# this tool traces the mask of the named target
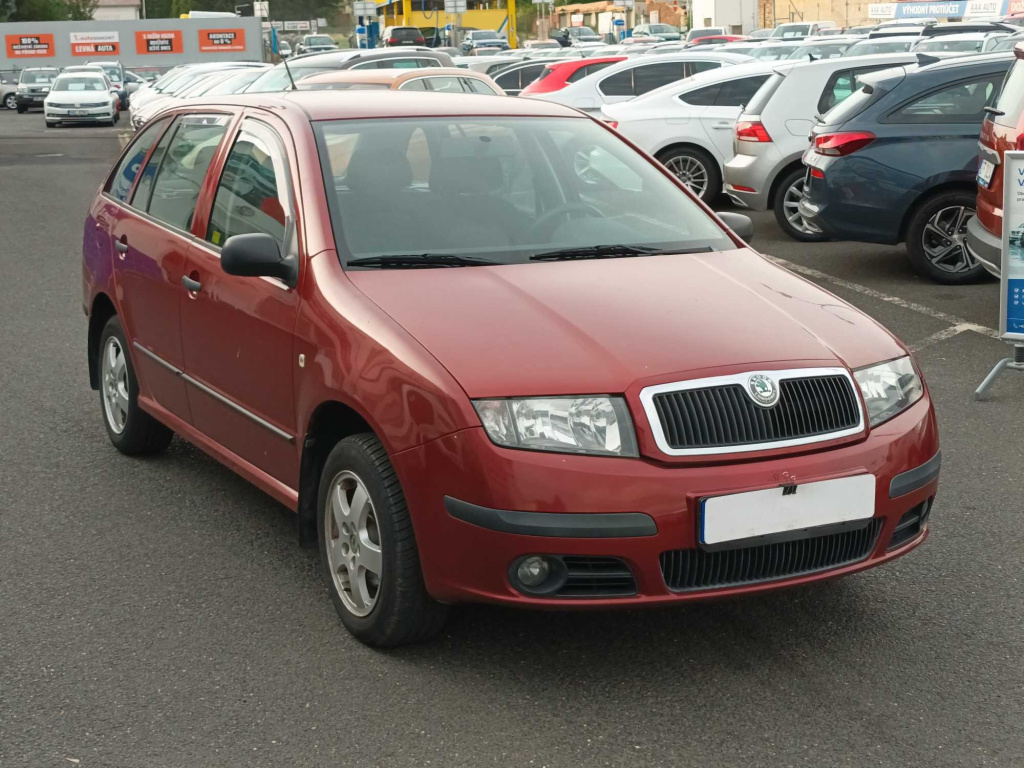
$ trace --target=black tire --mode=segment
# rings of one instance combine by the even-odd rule
[[[138,384],[125,336],[119,318],[115,315],[109,319],[100,335],[96,363],[99,382],[99,397],[102,417],[109,437],[115,448],[123,454],[135,456],[155,454],[166,449],[173,437],[173,432],[141,409],[138,404]],[[108,393],[102,356],[108,352],[108,345],[111,338],[116,340],[124,357],[125,370],[127,381],[127,409],[122,429],[118,430],[107,408],[106,398]]]
[[[773,207],[775,217],[780,228],[791,238],[800,242],[821,242],[828,238],[820,231],[812,231],[797,228],[789,217],[795,212],[786,210],[787,203],[794,202],[790,195],[791,190],[802,196],[802,189],[806,171],[802,168],[792,170],[781,180],[777,187]],[[800,223],[805,221],[799,218]],[[800,190],[795,189],[798,185]]]
[[[935,282],[948,285],[958,285],[976,282],[987,274],[983,266],[970,255],[966,247],[966,225],[975,212],[976,192],[963,190],[951,190],[935,194],[918,207],[908,223],[906,234],[906,242],[909,261],[914,270],[919,274]]]
[[[61,124],[57,121],[46,121],[46,127],[50,128],[54,128],[59,126]]]
[[[27,111],[27,107],[24,107],[19,105],[15,107],[18,114],[23,114]]]
[[[668,149],[658,154],[657,159],[671,171],[705,203],[712,204],[722,191],[722,174],[717,162],[711,155],[699,148],[691,146]],[[694,175],[695,171],[693,163],[700,167],[704,175],[703,190],[698,192],[700,179]],[[694,169],[693,172],[683,172],[684,168]],[[675,166],[682,166],[679,170]]]
[[[447,607],[433,600],[427,593],[424,585],[418,552],[411,521],[400,484],[384,448],[376,436],[369,432],[344,438],[334,447],[326,460],[319,484],[317,526],[322,567],[333,602],[343,624],[360,642],[373,647],[395,647],[429,640],[441,630],[447,614]],[[350,473],[363,483],[371,503],[381,556],[381,569],[372,606],[366,615],[359,615],[347,605],[335,580],[328,552],[328,523],[338,535],[333,541],[341,541],[343,533],[328,514],[329,491],[342,473]]]

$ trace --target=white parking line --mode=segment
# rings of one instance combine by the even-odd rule
[[[946,340],[966,331],[972,331],[993,338],[999,339],[999,331],[970,322],[965,319],[927,306],[889,295],[877,290],[780,258],[766,255],[769,260],[785,268],[808,277],[824,281],[835,285],[900,307],[929,317],[950,323],[949,327],[937,332],[915,344],[909,345],[911,351],[918,351],[935,343]]]

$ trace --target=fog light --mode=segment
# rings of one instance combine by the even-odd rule
[[[550,573],[550,567],[546,559],[540,556],[532,556],[523,560],[520,564],[517,570],[517,576],[522,585],[529,587],[536,587],[541,585],[548,577]]]

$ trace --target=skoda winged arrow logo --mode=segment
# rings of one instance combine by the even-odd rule
[[[750,376],[747,381],[747,390],[752,399],[757,405],[768,408],[773,406],[778,402],[780,391],[778,386],[773,379],[766,375],[758,373]]]

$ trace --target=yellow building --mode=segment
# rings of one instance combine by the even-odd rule
[[[444,28],[448,23],[456,24],[455,18],[445,13],[443,0],[393,0],[393,2],[377,3],[381,13],[378,20],[381,27],[397,25]],[[511,48],[517,47],[515,23],[515,0],[466,0],[467,11],[461,15],[461,27],[485,30],[495,30],[507,36]]]

